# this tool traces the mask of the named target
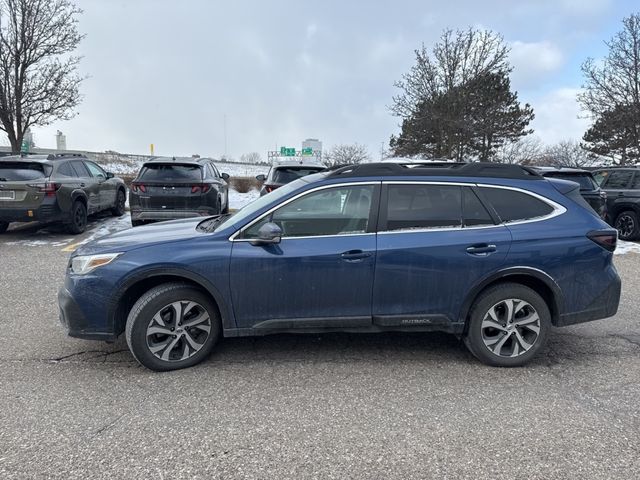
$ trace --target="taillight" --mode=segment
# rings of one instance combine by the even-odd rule
[[[592,231],[587,234],[588,238],[603,248],[607,250],[612,252],[616,249],[617,241],[617,231]]]
[[[55,196],[57,191],[62,185],[57,183],[51,182],[47,182],[43,184],[34,184],[28,185],[37,189],[38,193],[43,193],[46,197],[51,197]]]
[[[264,187],[266,192],[269,193],[276,189],[277,187],[278,186],[270,185],[265,185]]]
[[[203,193],[207,193],[211,188],[211,184],[195,184],[197,185],[193,185],[191,189],[191,193],[196,193],[200,191]]]
[[[144,184],[138,183],[132,183],[131,185],[131,189],[133,192],[137,192],[139,191],[143,193],[146,193],[146,188]]]

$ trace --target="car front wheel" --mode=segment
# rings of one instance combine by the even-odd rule
[[[7,228],[8,230],[9,223],[7,222],[0,222],[0,234],[6,232]]]
[[[479,296],[471,310],[468,327],[464,340],[471,353],[484,363],[492,366],[509,367],[521,366],[533,358],[546,342],[551,325],[551,317],[547,304],[537,292],[523,285],[511,283],[504,283],[489,288]]]
[[[122,190],[118,190],[116,197],[116,201],[114,206],[111,210],[112,215],[118,217],[122,216],[125,212],[125,208],[126,198],[125,194]]]
[[[640,223],[637,214],[633,211],[624,211],[617,216],[615,222],[614,227],[618,230],[620,239],[625,240],[634,240],[640,237]]]
[[[220,334],[220,319],[217,308],[206,294],[195,288],[183,283],[168,283],[156,287],[143,294],[130,311],[127,321],[125,335],[128,346],[136,360],[144,366],[152,370],[159,371],[175,370],[192,366],[200,362],[209,356]]]

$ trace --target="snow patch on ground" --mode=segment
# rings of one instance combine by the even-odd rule
[[[246,193],[240,193],[233,189],[229,189],[229,203],[230,209],[235,210],[240,209],[257,199],[260,195],[258,190],[253,189]]]
[[[614,254],[618,255],[630,253],[640,253],[640,244],[621,240],[618,240],[616,249]]]

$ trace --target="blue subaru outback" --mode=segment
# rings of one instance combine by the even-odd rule
[[[78,249],[70,259],[65,283],[59,294],[61,320],[72,337],[113,341],[124,332],[130,351],[139,362],[152,370],[170,370],[191,366],[207,358],[219,338],[289,332],[328,332],[445,331],[461,337],[473,355],[487,364],[507,367],[525,364],[543,348],[552,328],[609,317],[616,313],[622,284],[611,259],[618,235],[581,198],[578,183],[546,178],[521,166],[478,163],[441,165],[382,163],[345,167],[304,177],[265,196],[232,215],[167,222],[120,232],[94,241]]]

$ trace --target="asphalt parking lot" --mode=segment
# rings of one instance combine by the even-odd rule
[[[0,327],[2,334],[0,365],[0,479],[13,478],[367,478],[493,478],[638,478],[640,459],[640,253],[616,255],[616,264],[623,280],[623,297],[617,317],[554,331],[546,350],[529,367],[507,370],[482,366],[452,336],[436,334],[347,335],[343,334],[224,339],[207,362],[187,370],[158,374],[140,367],[129,354],[123,339],[111,345],[68,338],[57,324],[56,292],[62,281],[68,254],[78,243],[124,226],[128,220],[105,217],[94,219],[82,237],[27,226],[11,230],[0,239]]]

